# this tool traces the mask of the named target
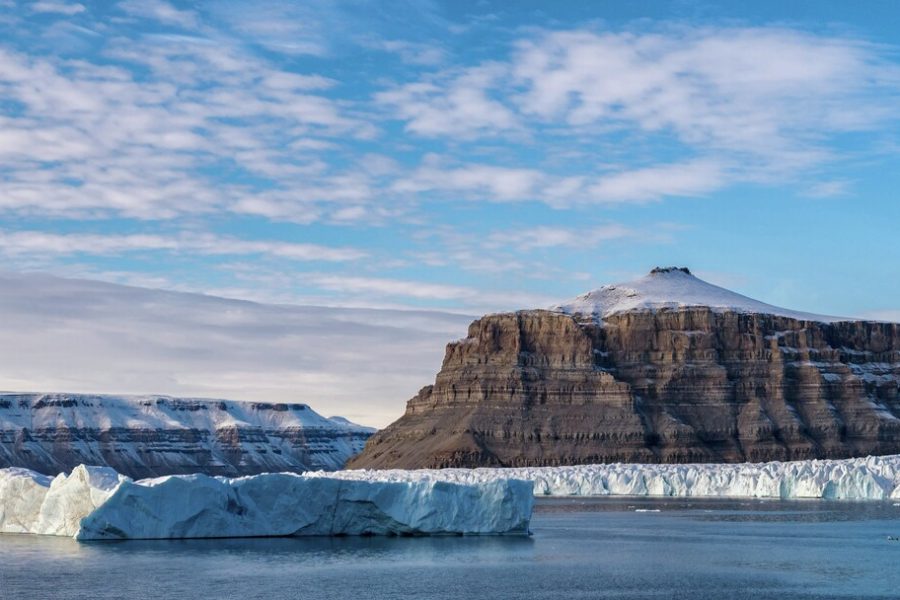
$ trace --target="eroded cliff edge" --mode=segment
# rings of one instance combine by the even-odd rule
[[[593,319],[553,311],[533,310],[486,316],[472,323],[465,339],[449,344],[437,380],[408,402],[406,412],[398,421],[374,435],[347,468],[419,468],[493,466],[536,466],[620,462],[731,462],[833,458],[900,453],[900,324],[862,321],[818,321],[718,307],[684,306],[658,309],[634,309]]]

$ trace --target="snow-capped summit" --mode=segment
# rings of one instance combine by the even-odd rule
[[[699,279],[685,267],[657,267],[644,277],[633,281],[608,285],[579,296],[567,302],[549,308],[554,311],[603,318],[620,312],[684,308],[689,307],[708,307],[718,312],[733,312],[777,315],[806,321],[833,322],[848,320],[843,318],[795,311],[771,305],[742,295]]]

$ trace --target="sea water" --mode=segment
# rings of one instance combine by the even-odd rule
[[[0,597],[5,599],[84,598],[266,599],[273,598],[429,598],[458,600],[472,598],[570,599],[587,598],[707,599],[776,598],[899,598],[900,590],[900,540],[900,507],[891,502],[759,501],[616,499],[560,499],[539,499],[529,537],[354,538],[272,538],[266,539],[79,543],[67,538],[20,535],[0,535]]]

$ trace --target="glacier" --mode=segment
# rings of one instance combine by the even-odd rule
[[[645,496],[668,497],[812,499],[845,500],[873,500],[900,499],[900,454],[847,459],[757,463],[701,464],[611,464],[551,467],[397,470],[353,470],[325,473],[319,472],[306,474],[364,481],[438,481],[465,484],[476,484],[510,478],[531,481],[535,496]]]
[[[495,534],[528,534],[534,499],[530,482],[502,479],[466,484],[437,480],[381,481],[352,480],[284,473],[265,474],[235,478],[215,477],[202,474],[168,476],[134,481],[107,467],[78,466],[69,473],[52,478],[21,468],[0,469],[0,533],[27,533],[73,537],[78,540],[167,539],[281,536]]]

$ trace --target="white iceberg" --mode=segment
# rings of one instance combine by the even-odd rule
[[[836,460],[817,460],[786,462],[724,464],[608,464],[558,467],[451,469],[407,471],[403,470],[357,470],[306,474],[365,481],[441,481],[465,484],[475,484],[511,478],[532,481],[535,496],[626,496],[795,499],[808,498],[843,500],[879,500],[900,498],[900,455]]]
[[[900,455],[848,459],[761,463],[660,465],[638,464],[589,465],[564,467],[354,471],[267,474],[238,478],[213,477],[201,474],[172,476],[134,481],[109,468],[79,466],[69,474],[52,478],[21,468],[0,469],[0,533],[32,533],[73,537],[83,540],[326,535],[406,535],[527,533],[535,496],[623,496],[861,500],[900,500]]]
[[[348,480],[286,473],[227,478],[195,474],[133,481],[108,468],[83,466],[52,479],[24,469],[0,469],[0,533],[31,533],[66,536],[81,540],[160,539],[225,537],[353,535],[527,534],[534,500],[530,482],[500,479],[471,484],[428,480],[379,482]]]

